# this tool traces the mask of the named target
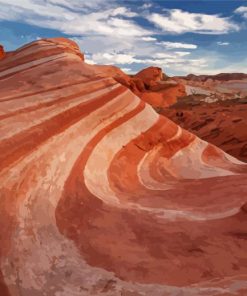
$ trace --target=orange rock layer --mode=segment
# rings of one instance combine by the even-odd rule
[[[246,165],[180,127],[165,117],[157,114],[152,107],[112,77],[113,68],[87,65],[75,43],[65,39],[43,39],[24,46],[0,62],[0,196],[0,221],[2,228],[0,239],[0,295],[115,295],[149,295],[153,296],[176,295],[233,295],[247,292],[246,235],[247,220],[246,199]]]

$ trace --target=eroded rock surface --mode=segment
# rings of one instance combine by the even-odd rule
[[[86,65],[76,44],[66,39],[43,39],[24,46],[0,62],[0,196],[0,222],[2,226],[0,241],[0,295],[22,296],[93,295],[144,295],[151,296],[178,295],[246,295],[247,291],[247,248],[246,231],[247,223],[246,202],[247,185],[246,180],[246,165],[214,146],[202,140],[165,117],[156,113],[151,106],[142,100],[130,90],[112,78],[112,67]]]

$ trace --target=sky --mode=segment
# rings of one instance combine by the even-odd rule
[[[184,0],[176,1],[158,0],[160,1],[117,0],[0,0],[0,43],[9,51],[16,49],[22,45],[41,38],[62,37],[70,38],[77,42],[85,56],[86,62],[90,63],[116,65],[128,73],[134,73],[148,66],[160,66],[167,75],[186,75],[190,73],[199,74],[215,74],[225,72],[247,72],[247,1],[229,0],[196,0],[190,1]]]

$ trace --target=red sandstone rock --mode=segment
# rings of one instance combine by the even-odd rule
[[[246,104],[240,100],[228,100],[224,102],[217,102],[208,104],[201,102],[193,102],[185,104],[180,99],[179,103],[174,105],[169,108],[161,110],[163,114],[184,128],[191,131],[201,138],[219,147],[233,156],[244,161],[247,161],[247,131],[245,127],[246,125],[247,111]],[[182,112],[184,116],[178,116]]]
[[[151,87],[156,84],[156,83],[161,81],[163,77],[162,69],[158,67],[150,67],[146,68],[137,73],[137,74],[134,76],[139,78],[149,87]]]
[[[224,295],[233,289],[235,293],[246,292],[246,233],[247,221],[245,209],[247,187],[246,180],[247,166],[216,147],[201,140],[165,117],[157,114],[150,105],[144,102],[124,85],[143,91],[142,80],[133,80],[114,67],[87,65],[75,44],[63,39],[43,39],[24,46],[0,62],[0,197],[0,223],[2,227],[0,239],[0,295],[7,295],[120,295],[152,295],[159,296],[180,294],[201,296]],[[117,75],[122,84],[113,79]]]
[[[170,79],[163,73],[161,68],[155,67],[149,67],[144,69],[135,75],[134,77],[142,80],[147,90],[141,92],[140,97],[150,104],[154,107],[165,107],[176,102],[178,98],[183,96],[186,94],[184,85],[175,81],[175,80]]]
[[[177,104],[170,106],[170,109],[164,109],[162,113],[174,121],[203,139],[219,147],[228,153],[242,160],[247,161],[247,132],[245,128],[247,113],[246,105],[247,99],[247,74],[239,73],[223,73],[216,75],[200,75],[198,76],[191,74],[185,77],[172,78],[185,85],[187,95],[178,100]],[[184,117],[176,116],[183,111]]]

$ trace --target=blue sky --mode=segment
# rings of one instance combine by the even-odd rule
[[[0,43],[4,45],[7,50],[13,50],[24,44],[40,38],[64,36],[75,40],[79,45],[89,63],[106,64],[116,65],[129,73],[133,73],[145,67],[152,65],[162,67],[165,72],[170,75],[184,75],[189,73],[202,74],[214,74],[222,72],[247,72],[247,1],[223,0],[166,1],[104,0],[0,0]]]

